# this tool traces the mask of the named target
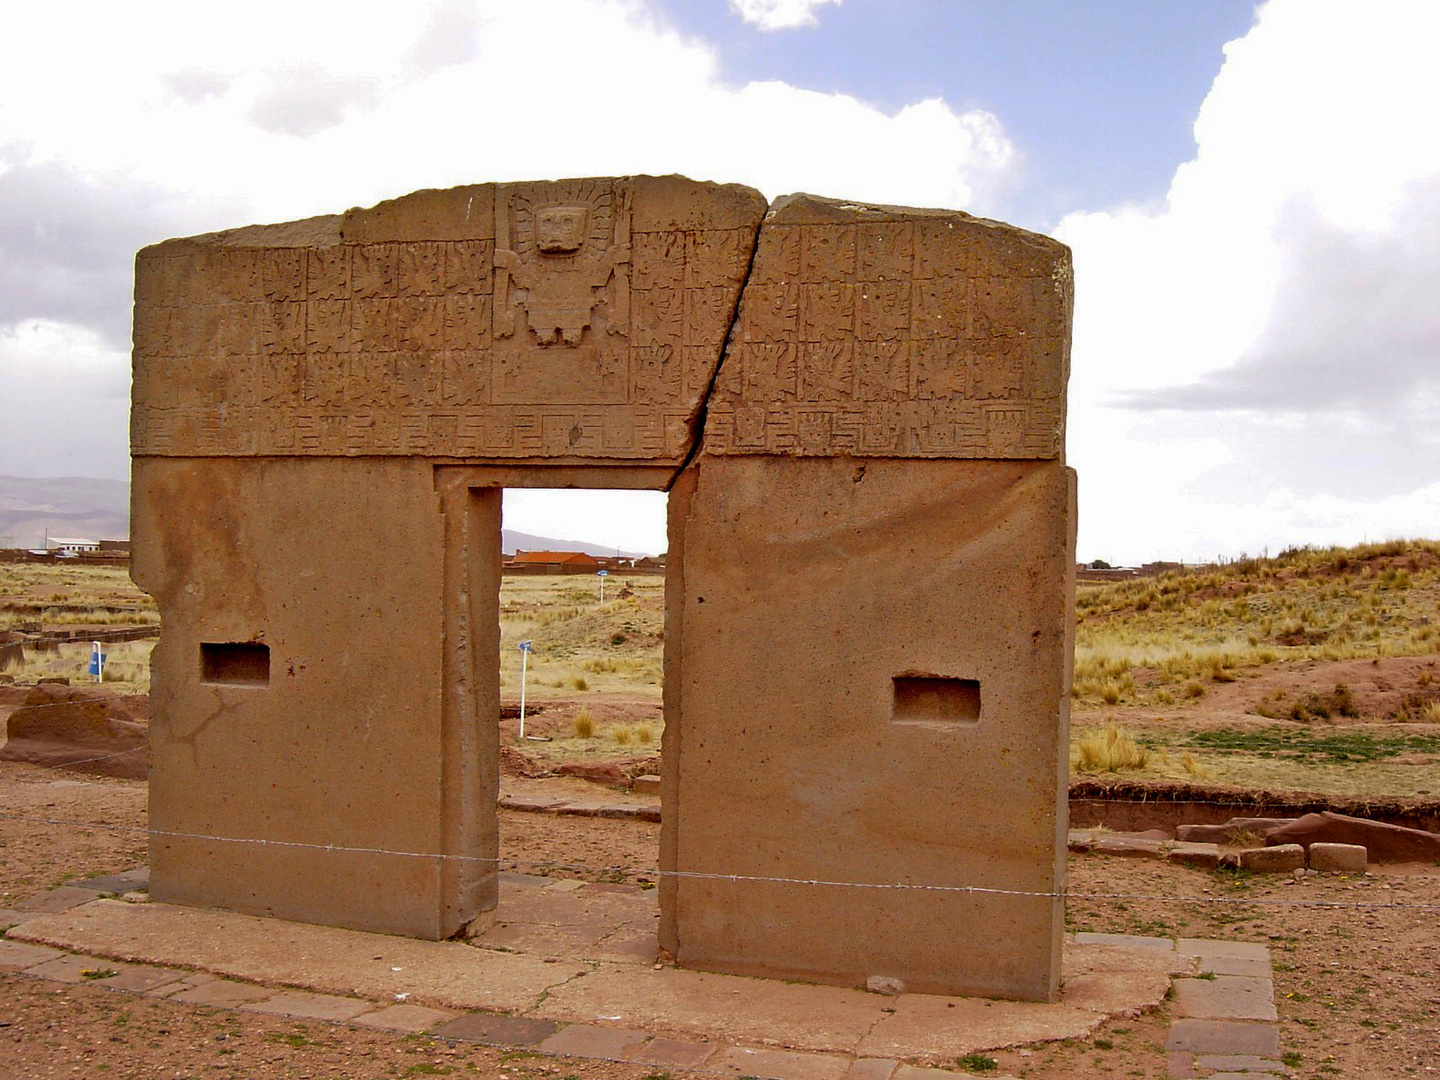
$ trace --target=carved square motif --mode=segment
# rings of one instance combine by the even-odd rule
[[[684,295],[686,309],[684,323],[686,344],[697,345],[718,345],[723,342],[728,331],[732,313],[733,295],[729,288],[719,287],[686,288]]]
[[[857,342],[854,349],[856,373],[856,392],[859,399],[865,401],[892,401],[907,398],[909,388],[909,354],[907,344],[898,342]]]
[[[914,225],[910,222],[874,222],[857,225],[857,276],[860,281],[901,280],[909,281],[913,277],[914,263]]]
[[[394,384],[394,353],[383,353],[358,352],[350,355],[347,359],[348,368],[346,391],[347,401],[353,408],[387,408],[395,405]]]
[[[494,248],[490,241],[471,240],[451,242],[444,244],[445,260],[444,278],[446,291],[452,294],[477,295],[489,295],[492,290],[492,278],[494,267]]]
[[[801,339],[807,341],[827,341],[844,340],[852,337],[854,324],[855,288],[853,284],[837,282],[803,284],[801,299]]]
[[[639,290],[663,288],[682,288],[685,280],[685,260],[686,234],[682,232],[635,233],[632,238],[632,288]]]
[[[796,365],[793,344],[750,343],[742,346],[744,388],[743,397],[748,402],[763,404],[796,399]]]
[[[909,395],[913,399],[923,401],[965,396],[968,392],[968,363],[961,343],[953,339],[938,338],[915,342],[911,349],[911,379]]]
[[[486,384],[489,372],[489,357],[482,352],[451,351],[442,355],[442,371],[441,398],[447,405],[468,406],[484,404],[488,399],[488,390]]]
[[[738,281],[748,262],[750,237],[749,231],[709,229],[687,233],[685,260],[685,282],[687,287],[696,288],[730,286]]]
[[[685,299],[683,289],[665,286],[631,292],[631,338],[638,344],[649,345],[678,344],[683,340],[685,329]]]
[[[317,356],[306,356],[303,361],[302,376],[303,380],[302,397],[307,409],[333,409],[345,405],[348,386],[348,357],[336,355]]]
[[[912,291],[913,314],[912,333],[916,338],[935,337],[957,337],[965,333],[966,319],[965,287],[963,282],[952,278],[933,278],[914,283]]]
[[[306,304],[306,347],[309,352],[348,352],[352,347],[350,300],[313,300]]]
[[[258,315],[261,349],[270,352],[298,353],[305,351],[306,333],[306,304],[296,303],[272,303],[258,306]]]
[[[302,249],[269,249],[263,254],[262,283],[264,297],[271,301],[303,301],[306,297],[306,256]]]
[[[812,454],[823,454],[829,450],[831,441],[831,414],[825,411],[803,410],[798,413],[797,418],[796,440],[802,452]]]
[[[397,343],[399,348],[410,350],[438,350],[444,347],[444,313],[443,302],[439,298],[406,296],[394,301]]]
[[[806,282],[853,281],[856,268],[856,233],[854,225],[808,225],[803,227],[802,279]]]
[[[967,342],[972,358],[972,379],[971,392],[975,398],[982,400],[1019,398],[1024,394],[1027,381],[1026,339],[1013,336],[975,339]]]
[[[307,253],[307,297],[311,300],[336,300],[351,296],[350,273],[350,259],[352,248],[348,246],[336,246],[327,248],[309,249]]]
[[[490,333],[491,305],[488,297],[465,294],[446,296],[442,303],[442,315],[444,324],[442,340],[445,348],[456,350],[471,350],[484,348],[489,343]]]
[[[800,286],[793,281],[788,283],[750,284],[745,290],[742,309],[744,338],[750,341],[782,341],[794,338],[798,329],[800,298]]]
[[[745,407],[736,409],[734,415],[734,443],[735,447],[763,448],[765,444],[766,428],[766,410],[762,407]]]
[[[806,401],[849,401],[854,395],[853,343],[848,342],[808,343],[801,347],[801,374],[800,399]]]
[[[682,370],[679,347],[668,344],[648,346],[634,346],[630,348],[631,365],[635,373],[634,400],[638,403],[669,403],[678,399],[682,392]]]
[[[802,229],[798,226],[777,226],[768,226],[760,232],[758,249],[754,264],[750,284],[785,284],[799,281],[801,276]]]
[[[446,250],[444,244],[435,242],[415,242],[401,245],[398,254],[398,291],[401,296],[438,296],[445,291]]]
[[[397,278],[398,244],[377,244],[353,247],[351,257],[351,277],[353,293],[356,297],[371,299],[395,297],[397,290]]]
[[[398,345],[395,302],[392,298],[358,299],[351,304],[352,328],[352,339],[357,345],[375,351],[393,351]]]
[[[911,283],[908,278],[903,280],[869,281],[856,286],[856,336],[862,339],[875,340],[909,338],[911,325]]]

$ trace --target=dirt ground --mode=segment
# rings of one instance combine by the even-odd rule
[[[1440,868],[1418,866],[1386,868],[1365,876],[1267,877],[1193,870],[1149,861],[1087,855],[1070,858],[1069,929],[1259,941],[1273,949],[1283,1045],[1298,1077],[1410,1077],[1435,1072],[1440,1051]],[[0,1076],[20,1078],[57,1076],[310,1078],[399,1078],[424,1075],[483,1075],[515,1080],[573,1077],[646,1080],[660,1076],[653,1068],[562,1060],[310,1023],[302,1024],[126,996],[90,987],[57,985],[0,975]],[[144,862],[145,785],[139,782],[75,776],[27,765],[0,762],[0,909],[75,877],[122,870]],[[527,864],[546,862],[596,867],[581,877],[613,881],[612,867],[654,867],[658,826],[644,822],[501,812],[502,854]],[[1109,1022],[1090,1039],[993,1052],[1000,1072],[1037,1078],[1165,1077],[1166,1011]]]

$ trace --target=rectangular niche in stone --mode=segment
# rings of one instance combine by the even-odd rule
[[[216,643],[206,642],[201,644],[201,681],[212,684],[242,686],[264,686],[270,682],[270,651],[268,645],[256,643]]]
[[[975,724],[981,719],[981,695],[979,682],[973,679],[912,675],[896,675],[893,680],[894,701],[893,718],[895,723],[945,725],[962,723]]]

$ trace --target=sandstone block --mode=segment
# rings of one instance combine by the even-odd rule
[[[1239,865],[1243,869],[1255,872],[1288,872],[1305,867],[1305,849],[1297,844],[1281,844],[1264,848],[1248,849],[1239,853]]]
[[[1182,825],[1177,827],[1175,835],[1178,840],[1196,842],[1211,842],[1221,844],[1233,844],[1245,837],[1262,838],[1271,830],[1293,822],[1294,818],[1260,817],[1237,817],[1219,825]]]
[[[1140,836],[1102,835],[1096,837],[1092,850],[1100,854],[1146,858],[1156,858],[1160,856],[1163,844],[1161,839]]]
[[[1219,865],[1221,853],[1217,844],[1195,842],[1177,841],[1166,849],[1164,856],[1167,861],[1203,868],[1214,868]]]
[[[1440,834],[1328,812],[1307,815],[1266,835],[1267,844],[1298,844],[1307,847],[1316,842],[1347,844],[1366,847],[1369,861],[1380,863],[1391,862],[1432,862],[1440,860]]]
[[[1308,859],[1310,868],[1317,871],[1347,872],[1358,873],[1365,871],[1368,861],[1368,854],[1365,846],[1350,844],[1317,842],[1311,844],[1308,850]]]

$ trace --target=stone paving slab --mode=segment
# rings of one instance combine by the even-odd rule
[[[145,966],[129,968],[110,978],[96,981],[96,985],[103,986],[108,989],[139,994],[148,994],[161,988],[176,984],[185,978],[189,973],[183,970]]]
[[[98,900],[78,909],[31,920],[9,933],[22,940],[100,954],[122,955],[155,964],[199,968],[250,982],[307,986],[315,990],[392,1000],[397,993],[409,993],[416,1003],[462,1009],[480,1006],[511,1010],[526,1010],[547,990],[589,970],[587,965],[569,961],[547,963],[541,957],[479,949],[457,942],[437,942],[366,933],[204,909]]]
[[[0,940],[0,971],[21,971],[65,955],[61,950],[9,940]]]
[[[274,992],[262,986],[217,978],[207,982],[167,994],[170,999],[196,1005],[232,1008],[266,999]]]
[[[285,1017],[293,1019],[332,1022],[348,1021],[374,1008],[371,1002],[357,999],[297,990],[274,994],[262,1000],[240,1005],[241,1011]]]
[[[893,1059],[877,1058],[858,1058],[852,1063],[849,1071],[846,1075],[845,1080],[891,1080],[901,1063]]]
[[[1176,942],[1176,947],[1179,951],[1199,956],[1202,960],[1221,957],[1260,960],[1269,961],[1269,948],[1262,944],[1249,942],[1182,938]]]
[[[1202,1055],[1196,1058],[1196,1065],[1204,1069],[1229,1071],[1233,1073],[1269,1073],[1277,1075],[1289,1075],[1291,1070],[1278,1059],[1241,1055]]]
[[[573,1024],[562,1028],[539,1044],[538,1049],[542,1052],[556,1055],[615,1060],[625,1060],[649,1039],[649,1034],[643,1031],[586,1024]]]
[[[395,1004],[360,1014],[350,1021],[353,1025],[372,1029],[411,1033],[433,1030],[440,1025],[457,1018],[459,1014],[449,1010],[443,1010],[408,1004]]]
[[[1176,952],[1176,942],[1167,938],[1140,936],[1109,933],[1100,933],[1080,932],[1075,935],[1075,943],[1081,945],[1100,945],[1127,948],[1142,948],[1165,952]]]
[[[1264,978],[1218,976],[1210,980],[1198,979],[1179,979],[1175,980],[1174,1015],[1178,1017],[1205,1019],[1276,1021],[1278,1016],[1274,1003],[1274,990],[1271,980]]]
[[[528,1017],[520,1017],[501,1014],[472,1013],[438,1026],[433,1032],[440,1037],[490,1045],[535,1047],[559,1029],[560,1023]]]
[[[719,1044],[657,1037],[632,1053],[629,1060],[636,1063],[656,1066],[667,1069],[697,1069],[720,1048]]]
[[[888,999],[895,1012],[884,1017],[857,1044],[854,1051],[861,1056],[937,1059],[1042,1040],[1081,1038],[1095,1030],[1106,1019],[1101,1013],[1060,1004],[1029,1003],[949,998],[916,993]]]
[[[1226,1054],[1278,1058],[1280,1053],[1278,1032],[1274,1024],[1249,1021],[1226,1021],[1191,1019],[1178,1019],[1172,1022],[1166,1049],[1209,1055]]]
[[[18,906],[20,910],[41,913],[54,913],[63,912],[80,905],[90,903],[97,898],[94,890],[69,885],[38,894],[22,901]]]
[[[1068,1006],[1116,1016],[1137,1016],[1141,1013],[1157,1007],[1164,1001],[1172,986],[1171,976],[1164,972],[1131,972],[1101,971],[1066,977],[1064,982],[1063,1001]]]
[[[41,912],[8,908],[0,908],[0,928],[7,928],[15,926],[41,914]]]
[[[98,973],[106,971],[117,975],[129,967],[117,961],[100,959],[86,955],[64,955],[26,969],[25,974],[54,981],[76,984],[100,980]]]
[[[70,883],[73,887],[106,893],[121,894],[133,891],[148,889],[149,871],[147,866],[115,874],[83,879]]]
[[[1254,959],[1241,957],[1207,956],[1199,959],[1199,972],[1219,975],[1252,977],[1268,979],[1272,977],[1272,968],[1269,959]]]
[[[848,1057],[823,1054],[805,1054],[784,1050],[755,1049],[731,1046],[724,1049],[707,1063],[706,1070],[730,1075],[755,1077],[761,1080],[844,1080],[851,1063]]]

